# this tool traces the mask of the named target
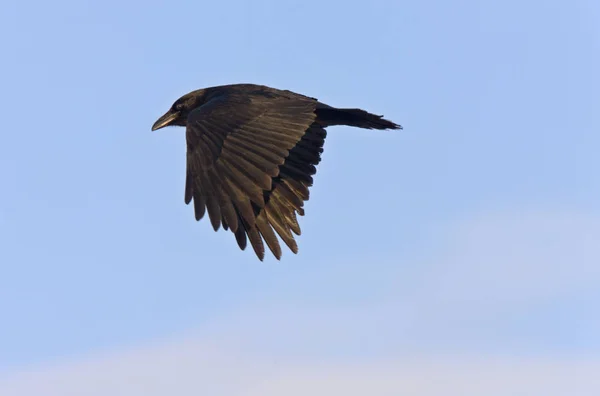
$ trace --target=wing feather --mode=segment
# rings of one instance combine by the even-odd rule
[[[190,203],[193,199],[196,219],[200,220],[207,212],[214,230],[218,230],[220,225],[233,233],[241,250],[246,248],[248,239],[258,259],[263,260],[265,253],[265,243],[276,258],[280,259],[282,252],[277,236],[296,254],[299,248],[292,234],[301,235],[296,215],[304,215],[303,204],[309,197],[309,188],[313,183],[313,176],[316,172],[315,164],[319,164],[326,134],[324,129],[314,121],[316,101],[310,98],[255,94],[242,96],[230,95],[215,96],[189,114],[186,131],[187,149],[187,165],[185,202]]]

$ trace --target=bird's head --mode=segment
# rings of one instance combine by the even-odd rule
[[[176,100],[168,111],[155,122],[152,127],[152,132],[168,126],[186,126],[187,118],[190,112],[202,104],[204,94],[203,90],[198,90],[185,95]]]

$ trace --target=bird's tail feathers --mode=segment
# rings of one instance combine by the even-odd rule
[[[385,119],[381,116],[373,114],[361,109],[349,108],[341,108],[325,107],[323,108],[317,108],[317,113],[318,121],[325,125],[323,126],[343,125],[369,129],[376,129],[380,130],[389,129],[402,129],[402,126]]]

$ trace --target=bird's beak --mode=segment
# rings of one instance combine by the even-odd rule
[[[155,131],[161,128],[168,126],[179,117],[179,112],[171,112],[169,111],[158,119],[153,125],[152,127],[152,131]]]

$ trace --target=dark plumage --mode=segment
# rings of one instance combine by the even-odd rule
[[[185,189],[185,204],[193,201],[196,220],[200,220],[207,213],[215,232],[221,226],[234,234],[240,249],[245,249],[248,239],[259,259],[263,260],[265,252],[263,240],[278,260],[282,253],[276,233],[295,254],[299,250],[292,234],[301,235],[296,215],[304,216],[303,204],[309,199],[309,192],[323,149],[327,126],[344,125],[370,129],[403,129],[399,125],[363,110],[335,108],[322,103],[316,99],[285,90],[250,84],[234,84],[214,87],[193,91],[176,100],[168,112],[158,119],[152,127],[152,131],[168,126],[186,126],[187,170]]]

